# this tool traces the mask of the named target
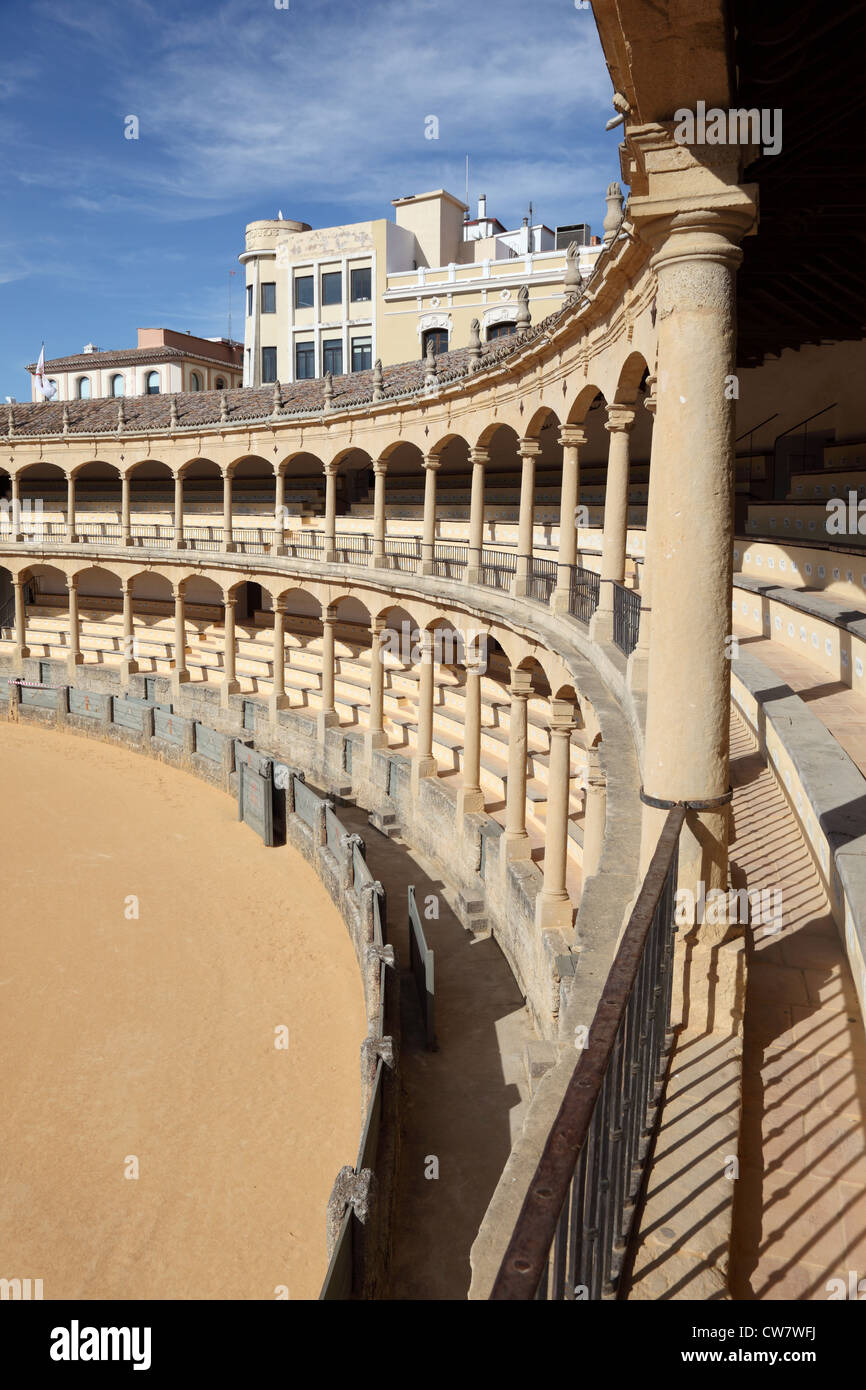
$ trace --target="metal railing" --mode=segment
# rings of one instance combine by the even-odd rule
[[[418,537],[401,539],[386,539],[385,544],[386,563],[388,567],[403,572],[416,573],[421,563],[421,541]]]
[[[558,566],[556,561],[533,557],[531,561],[528,585],[528,596],[541,603],[549,604],[552,595],[556,587]]]
[[[613,638],[615,645],[628,657],[636,646],[638,640],[641,604],[640,595],[636,590],[626,588],[618,582],[613,583]]]
[[[517,568],[517,556],[515,552],[482,549],[481,580],[485,586],[504,591],[509,591],[515,576]]]
[[[237,546],[239,552],[249,554],[266,554],[270,553],[274,537],[273,531],[263,528],[232,528],[232,540]]]
[[[183,535],[188,548],[195,550],[205,550],[210,551],[223,549],[223,527],[184,527]]]
[[[492,1300],[595,1300],[616,1298],[634,1224],[657,1111],[661,1099],[672,1039],[669,1027],[673,969],[674,915],[679,837],[686,811],[679,805],[669,813],[606,982],[591,1027],[541,1155],[490,1295]]]
[[[468,561],[468,546],[463,544],[435,543],[434,547],[433,560],[433,573],[435,577],[444,578],[463,579]]]
[[[136,524],[131,526],[131,532],[133,539],[146,547],[169,549],[174,548],[175,543],[173,526],[154,524]],[[117,527],[117,541],[121,538],[121,528]]]
[[[335,533],[335,550],[339,562],[343,563],[368,566],[372,550],[372,537],[366,533]]]
[[[600,589],[600,578],[599,573],[574,565],[571,570],[569,589],[569,612],[577,619],[588,624],[599,603]]]
[[[284,537],[284,547],[287,555],[296,558],[304,558],[321,559],[324,553],[324,533],[316,531],[288,531]]]

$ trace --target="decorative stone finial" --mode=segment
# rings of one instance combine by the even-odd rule
[[[326,371],[324,378],[324,386],[323,390],[324,398],[324,407],[326,411],[332,409],[333,395],[333,379],[331,371]]]
[[[612,182],[608,187],[606,196],[607,210],[603,222],[604,235],[603,242],[605,247],[610,246],[617,236],[623,220],[623,193],[619,182]]]
[[[435,354],[432,337],[428,339],[425,357],[425,370],[424,383],[425,389],[434,389],[438,388],[438,377]]]
[[[63,434],[68,434],[69,418],[68,406],[64,404],[62,412],[62,430]]]
[[[565,294],[566,302],[572,302],[579,297],[585,283],[580,273],[579,266],[579,248],[577,242],[570,242],[566,249]]]
[[[229,418],[227,403],[227,396],[225,390],[220,392],[220,423],[227,423]]]
[[[117,428],[118,432],[122,431],[125,427],[125,412],[123,400],[119,399],[117,407]]]
[[[516,328],[518,333],[526,332],[531,327],[531,317],[529,307],[529,289],[527,285],[524,285],[519,288],[517,296],[518,304],[516,318]]]
[[[177,398],[175,394],[170,395],[170,426],[173,428],[177,427],[178,421]]]
[[[383,381],[383,369],[381,359],[377,359],[374,365],[372,381],[373,382],[372,399],[374,403],[384,398]]]
[[[469,347],[470,371],[477,370],[482,354],[482,347],[480,333],[480,323],[477,318],[473,318],[470,324],[470,338]]]
[[[10,403],[7,407],[7,435],[11,438],[14,433],[14,414],[13,407]]]
[[[273,393],[272,412],[272,416],[275,417],[279,414],[282,406],[281,395],[281,388],[280,383],[277,379],[274,384]]]

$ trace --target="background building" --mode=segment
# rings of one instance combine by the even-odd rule
[[[223,338],[204,338],[163,328],[139,328],[137,348],[101,351],[93,344],[87,344],[80,354],[49,360],[45,363],[45,375],[58,386],[56,400],[91,399],[191,391],[230,389],[242,385],[242,344]],[[34,377],[36,363],[30,363],[27,368],[31,375],[31,400],[41,400]]]
[[[370,368],[379,357],[386,366],[423,356],[431,340],[437,353],[469,345],[471,320],[479,319],[482,343],[515,330],[519,287],[528,285],[531,316],[535,322],[562,306],[567,244],[578,241],[580,272],[586,277],[602,247],[585,223],[554,230],[525,218],[522,226],[510,232],[487,212],[485,195],[479,199],[476,219],[470,219],[468,205],[442,189],[393,200],[396,221],[385,219],[313,231],[307,223],[279,219],[253,222],[246,227],[246,250],[239,258],[246,267],[244,385],[298,381],[331,372],[334,376]]]

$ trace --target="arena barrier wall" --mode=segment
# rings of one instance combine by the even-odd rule
[[[390,1249],[390,1230],[398,1145],[398,1102],[399,978],[394,948],[386,942],[385,891],[367,866],[362,837],[345,831],[334,810],[334,803],[307,786],[303,774],[254,744],[143,699],[125,698],[81,686],[49,685],[5,673],[0,676],[0,715],[9,721],[35,723],[115,743],[191,771],[236,796],[243,773],[257,777],[273,796],[272,817],[255,817],[252,828],[268,843],[268,826],[313,865],[346,923],[361,971],[368,1031],[361,1045],[362,1124],[357,1161],[339,1172],[328,1203],[326,1226],[329,1266],[319,1299],[373,1299],[385,1295]]]

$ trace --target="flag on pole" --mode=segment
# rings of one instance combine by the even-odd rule
[[[37,389],[44,400],[51,400],[57,395],[57,387],[55,383],[49,381],[45,376],[44,353],[44,343],[43,341],[35,373],[35,380]]]

